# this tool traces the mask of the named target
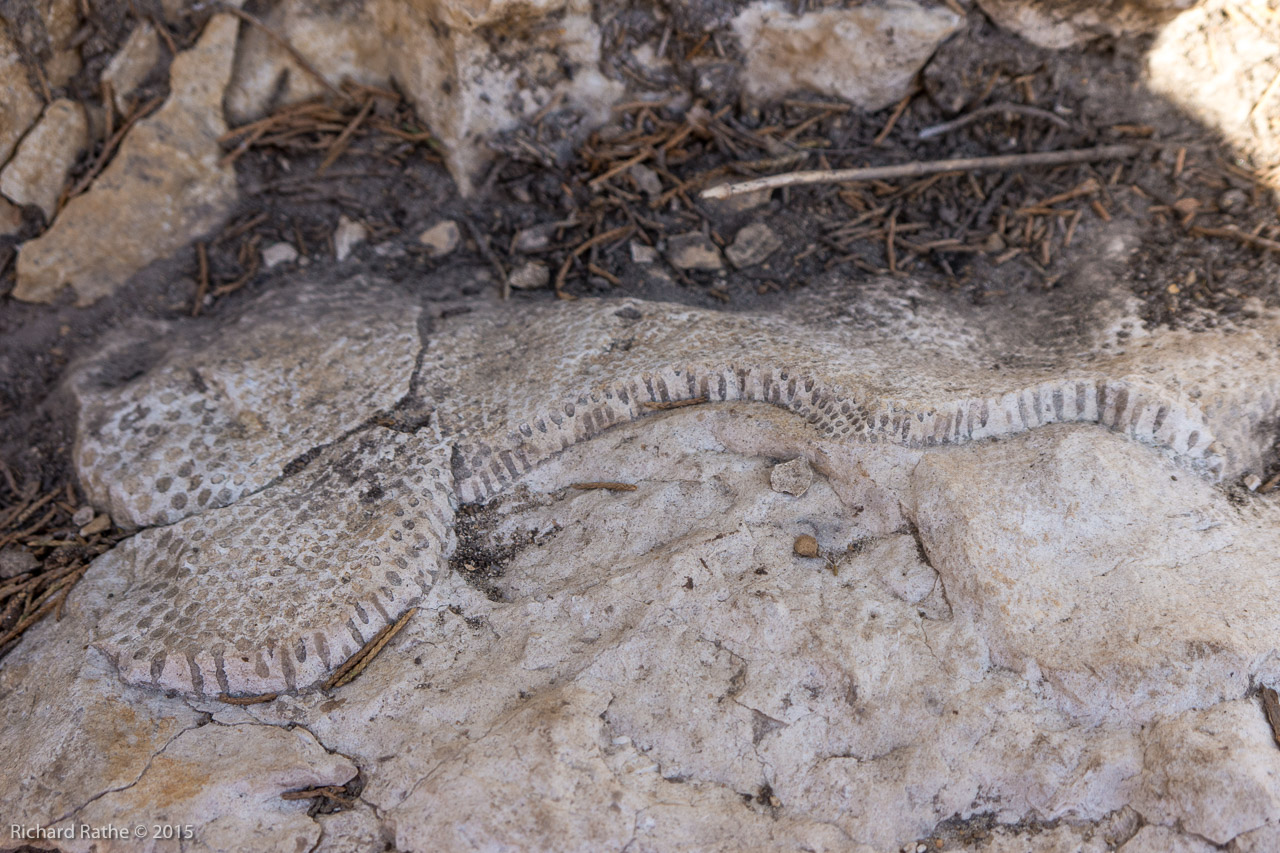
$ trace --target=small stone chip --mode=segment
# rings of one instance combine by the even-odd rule
[[[452,220],[443,220],[422,232],[418,237],[418,242],[427,248],[431,257],[442,257],[456,250],[461,242],[461,232],[457,223]]]
[[[111,527],[111,519],[108,514],[104,513],[98,515],[80,529],[78,533],[82,536],[89,536],[106,531]]]
[[[802,496],[811,485],[813,478],[813,471],[805,457],[798,457],[790,461],[775,465],[770,474],[770,485],[773,491],[792,495],[798,497]]]
[[[802,557],[811,558],[819,556],[819,546],[817,540],[813,536],[806,534],[802,534],[796,538],[793,545],[793,549],[795,554]]]

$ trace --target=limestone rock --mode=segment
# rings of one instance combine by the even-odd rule
[[[457,223],[452,220],[442,220],[421,233],[418,238],[418,242],[427,248],[432,257],[441,257],[451,253],[461,244],[461,231]]]
[[[345,79],[361,84],[385,86],[390,82],[390,57],[384,37],[372,24],[366,3],[315,4],[304,0],[287,0],[275,4],[262,13],[264,23],[286,40],[335,86]],[[233,71],[226,93],[227,116],[235,124],[243,124],[262,117],[273,109],[327,94],[326,86],[298,64],[289,52],[259,27],[246,27],[241,34]]]
[[[1119,849],[1123,853],[1212,853],[1216,848],[1195,836],[1183,834],[1164,826],[1148,825],[1139,830],[1133,838],[1123,844]]]
[[[1046,429],[1001,459],[978,462],[972,449],[924,459],[912,475],[917,501],[913,513],[925,550],[943,578],[950,604],[985,622],[994,661],[1042,682],[1064,708],[1086,719],[1140,722],[1220,702],[1246,691],[1250,678],[1269,675],[1270,633],[1280,631],[1280,617],[1267,608],[1240,609],[1240,600],[1267,601],[1280,594],[1280,577],[1270,572],[1236,573],[1229,568],[1262,559],[1274,534],[1227,546],[1225,519],[1234,515],[1208,485],[1156,466],[1129,444]],[[1230,587],[1204,588],[1191,600],[1185,592],[1206,576],[1222,577],[1233,576]],[[1088,479],[1079,477],[1081,460],[1089,459]],[[1088,517],[1089,524],[1064,523],[1064,519]]]
[[[1039,46],[1052,49],[1062,49],[1077,46],[1102,35],[1123,36],[1153,31],[1179,13],[1195,5],[1195,0],[1107,0],[1101,3],[1096,0],[977,0],[979,7],[996,23]]]
[[[961,26],[961,18],[942,6],[925,7],[909,0],[886,0],[880,3],[793,14],[789,7],[772,0],[759,0],[741,11],[731,22],[746,60],[744,85],[748,93],[759,99],[772,99],[801,89],[845,99],[867,110],[878,110],[900,100],[907,92],[914,76],[941,43]]]
[[[173,59],[170,98],[156,114],[139,122],[126,137],[112,161],[86,193],[70,200],[53,226],[40,237],[24,244],[19,253],[14,297],[27,301],[52,302],[66,285],[73,288],[77,305],[88,305],[109,294],[142,267],[179,249],[194,237],[218,225],[230,209],[237,194],[233,167],[217,163],[222,155],[217,139],[226,129],[220,103],[235,51],[238,19],[226,13],[212,17],[196,46]]]
[[[0,164],[5,164],[20,140],[40,114],[43,103],[38,94],[32,89],[28,80],[26,67],[22,61],[17,44],[13,40],[5,22],[0,20]]]
[[[1274,819],[1280,809],[1280,752],[1274,748],[1271,731],[1256,701],[1240,699],[1199,711],[1193,711],[1155,724],[1144,737],[1146,762],[1134,806],[1151,821],[1173,825],[1217,844],[1225,844],[1238,836],[1258,829]],[[1264,750],[1258,748],[1259,743],[1272,747]]]
[[[229,331],[246,348],[207,354],[208,341],[185,340],[166,354],[119,348],[77,372],[79,470],[86,483],[140,479],[115,499],[138,512],[163,493],[199,502],[212,464],[253,474],[254,483],[187,516],[164,516],[96,561],[68,599],[66,618],[35,625],[0,667],[0,794],[29,820],[124,819],[164,800],[219,846],[314,845],[320,830],[277,793],[312,783],[342,784],[358,766],[365,786],[333,837],[411,849],[424,836],[484,848],[901,850],[969,819],[998,825],[975,851],[1057,853],[1226,844],[1263,850],[1274,836],[1280,759],[1252,688],[1280,684],[1275,601],[1280,581],[1278,498],[1224,488],[1280,411],[1273,312],[1193,335],[1139,326],[1123,301],[1082,298],[1060,324],[1037,300],[989,309],[902,280],[846,282],[835,277],[768,311],[727,313],[635,300],[588,300],[544,306],[476,300],[473,311],[432,319],[427,342],[388,361],[387,343],[415,327],[416,306],[389,284],[358,280],[319,311],[312,287],[283,289]],[[403,611],[412,617],[352,683],[330,691],[308,689]],[[389,416],[340,381],[306,382],[316,365],[340,367],[361,388],[386,370],[379,398],[400,402]],[[777,460],[805,458],[813,480],[800,496],[770,487]],[[280,690],[271,702],[229,706],[220,694]],[[190,460],[189,482],[160,484],[159,475]],[[632,492],[571,487],[601,479],[634,484]],[[794,557],[799,535],[811,537],[823,560]],[[249,775],[220,770],[248,753]],[[220,772],[183,775],[197,758]]]
[[[164,816],[163,822],[173,826],[199,827],[183,845],[200,851],[273,850],[307,850],[319,840],[320,826],[307,816],[309,801],[283,800],[282,793],[331,785],[341,786],[357,774],[357,767],[343,757],[330,754],[303,728],[286,729],[269,726],[243,724],[227,726],[207,725],[183,731],[154,756],[137,779],[122,790],[109,792],[79,811],[76,822],[93,827],[116,825],[132,828],[143,815]],[[154,837],[151,825],[146,825],[146,838],[118,844],[115,848],[153,852],[175,849],[174,840]],[[65,848],[76,853],[101,850],[103,845],[80,839]],[[209,779],[223,779],[230,784],[209,786]]]
[[[772,229],[762,223],[754,223],[741,229],[736,236],[734,242],[726,249],[725,253],[731,263],[738,268],[753,266],[762,262],[782,246],[782,240]]]
[[[19,205],[35,204],[44,212],[46,222],[52,221],[57,210],[57,203],[71,169],[79,155],[88,144],[88,126],[83,107],[78,103],[64,98],[51,103],[33,129],[24,137],[12,159],[0,172],[0,192]]]
[[[669,260],[676,268],[688,270],[692,269],[712,271],[721,269],[723,265],[719,249],[709,238],[700,232],[690,232],[668,237],[666,253]]]
[[[131,96],[161,58],[161,46],[158,35],[151,23],[145,21],[136,27],[102,73],[101,80],[111,86],[116,110],[123,115],[128,115]]]
[[[1153,92],[1172,101],[1203,124],[1215,129],[1238,149],[1253,155],[1263,169],[1280,164],[1280,92],[1272,83],[1280,72],[1280,26],[1260,27],[1224,0],[1209,0],[1188,9],[1162,28],[1146,54],[1145,82]]]

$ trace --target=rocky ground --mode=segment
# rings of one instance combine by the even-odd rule
[[[267,480],[305,470],[319,448],[363,428],[410,434],[439,411],[407,391],[421,338],[494,311],[569,312],[591,297],[623,297],[767,317],[828,298],[858,307],[896,280],[904,294],[889,329],[932,303],[966,335],[1003,316],[1034,339],[1036,317],[1077,343],[1108,323],[1130,323],[1112,343],[1266,337],[1280,298],[1280,9],[1268,2],[1094,6],[958,1],[847,9],[841,4],[546,4],[533,13],[451,6],[434,25],[376,1],[320,12],[302,4],[0,3],[0,267],[0,695],[11,731],[21,731],[27,763],[3,783],[48,819],[122,819],[144,812],[183,766],[219,760],[242,798],[314,786],[320,793],[205,832],[199,845],[230,850],[273,824],[308,848],[369,849],[447,831],[535,846],[564,831],[589,846],[667,849],[696,831],[819,848],[891,849],[915,838],[932,849],[1268,849],[1276,771],[1261,706],[1271,676],[1266,651],[1188,615],[1206,610],[1226,620],[1226,592],[1174,603],[1144,599],[1138,577],[1074,605],[1105,622],[1107,595],[1196,628],[1137,643],[1203,649],[1176,662],[1109,650],[1124,639],[1101,628],[1085,663],[1111,662],[1107,700],[1090,693],[1052,645],[1082,643],[1076,634],[1021,644],[1080,594],[1034,575],[1027,599],[1005,600],[969,577],[1015,556],[969,557],[989,546],[967,490],[1049,458],[1039,503],[1103,517],[1112,501],[1128,504],[1136,526],[1163,500],[1218,531],[1191,562],[1151,557],[1168,526],[1109,547],[1189,579],[1213,572],[1271,601],[1269,494],[1280,481],[1266,371],[1237,382],[1253,395],[1206,409],[1226,453],[1221,485],[1166,494],[1155,481],[1188,476],[1063,425],[1009,441],[1008,459],[965,449],[889,490],[912,522],[855,531],[838,487],[852,466],[830,465],[799,510],[759,484],[799,444],[724,438],[739,410],[670,414],[660,427],[631,426],[577,449],[517,496],[457,519],[460,559],[418,607],[435,614],[404,629],[400,654],[336,694],[237,709],[114,684],[106,661],[44,650],[89,646],[117,591],[90,563],[145,527],[179,521],[188,509],[140,510],[120,491],[138,458],[119,445],[115,469],[85,461],[83,363],[118,385],[150,381],[171,340],[202,341],[183,371],[256,359],[219,352],[259,334],[264,377],[294,375],[306,364],[357,363],[363,345],[384,367],[349,401],[349,422],[291,436],[264,464]],[[277,336],[293,367],[282,367],[253,318],[263,299],[301,300],[316,287],[397,306],[403,352],[344,330],[331,351]],[[1130,143],[1122,155],[1051,168],[971,170],[704,199],[708,187],[765,174],[1090,148]],[[608,580],[634,589],[592,592],[591,573],[612,560],[583,532],[613,514],[659,519],[654,540],[630,545],[622,521],[610,548],[632,549]],[[609,614],[594,663],[557,624],[654,595],[676,575],[690,581],[689,601]],[[586,829],[553,824],[518,789],[550,767],[574,809],[628,816]],[[125,736],[141,739],[115,769],[52,792],[51,770]],[[800,518],[834,560],[829,570],[777,579]],[[468,789],[504,791],[510,818],[441,812],[428,804]],[[1092,454],[1134,478],[1068,497],[1070,459]],[[50,736],[22,714],[79,704],[112,721]],[[666,484],[671,471],[698,471],[648,495],[592,491],[569,501],[563,484],[592,478]],[[750,544],[727,556],[699,541],[717,514],[742,519]],[[255,415],[274,435],[315,414],[283,393]],[[844,715],[910,719],[911,734],[890,743],[853,743],[888,724],[853,725]],[[353,735],[355,718],[395,721],[386,760]],[[609,687],[660,661],[676,668],[645,697]],[[216,823],[229,789],[212,787],[174,810]],[[710,721],[688,732],[644,716],[668,701]],[[409,46],[429,37],[455,61],[450,70],[411,64]],[[827,34],[851,31],[894,46],[870,59]],[[1014,345],[982,354],[988,370],[1029,370]],[[823,633],[853,611],[865,649]],[[1169,770],[1203,764],[1188,744],[1248,772]],[[881,698],[820,710],[845,685]],[[626,456],[635,444],[682,447],[655,462]],[[1158,381],[1181,394],[1206,379],[1172,370]],[[901,686],[876,662],[916,655]],[[498,741],[467,737],[467,716],[506,732]],[[1230,365],[1236,343],[1205,345],[1206,364]],[[750,696],[771,681],[822,695]],[[62,675],[64,696],[31,680],[46,665]],[[1034,756],[1043,777],[998,772]],[[947,728],[910,705],[957,710]],[[501,339],[517,347],[541,331],[516,325]],[[261,756],[256,770],[225,759],[228,748]],[[966,717],[982,705],[1003,709],[1004,722]],[[410,727],[407,709],[437,717],[438,727]],[[1204,793],[1225,779],[1236,806]],[[934,672],[935,641],[956,649]],[[687,689],[706,678],[713,708]],[[1253,581],[1234,572],[1245,560],[1262,567]],[[950,601],[927,599],[940,576]]]

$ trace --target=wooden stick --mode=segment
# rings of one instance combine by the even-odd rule
[[[922,161],[886,166],[832,170],[802,171],[770,176],[737,183],[721,185],[704,190],[700,195],[704,199],[721,200],[736,195],[791,186],[816,184],[861,182],[923,176],[940,173],[1000,169],[1015,169],[1036,166],[1053,166],[1129,157],[1142,150],[1138,145],[1120,144],[1093,148],[932,161]]]

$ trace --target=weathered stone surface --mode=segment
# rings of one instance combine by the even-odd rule
[[[222,154],[217,139],[227,129],[220,110],[223,90],[229,77],[239,21],[228,13],[212,17],[196,46],[173,59],[169,97],[163,108],[131,129],[113,160],[86,193],[70,200],[50,230],[21,246],[14,297],[28,301],[51,302],[69,285],[75,292],[77,305],[87,305],[105,296],[148,263],[176,251],[194,237],[220,223],[236,198],[234,168],[218,164]]]
[[[268,296],[254,304],[214,343],[199,335],[174,333],[169,350],[136,349],[124,341],[72,376],[70,386],[79,403],[79,433],[74,456],[87,496],[127,527],[163,524],[236,501],[282,476],[285,467],[310,450],[336,440],[405,396],[418,349],[417,306],[391,294],[367,295],[358,282],[326,292],[316,286],[288,296]],[[137,369],[138,360],[151,368],[145,375],[122,382],[117,377]],[[365,362],[368,372],[352,369]]]
[[[12,39],[6,23],[0,19],[0,165],[7,161],[22,137],[40,114],[42,105],[39,95],[32,89],[28,80],[26,68],[21,59],[18,47]]]
[[[52,221],[57,210],[57,203],[71,168],[88,143],[88,126],[83,107],[79,103],[65,99],[59,99],[50,104],[38,122],[23,139],[14,155],[0,172],[0,193],[19,205],[35,204],[44,212],[46,221]]]
[[[789,6],[768,0],[747,6],[732,22],[745,58],[744,85],[750,94],[763,100],[803,89],[845,99],[871,111],[893,104],[907,93],[913,77],[941,42],[958,29],[962,19],[944,6],[924,7],[908,0],[885,0],[880,3],[794,14]]]
[[[1239,14],[1226,0],[1207,0],[1182,13],[1159,32],[1146,56],[1146,78],[1151,90],[1173,101],[1204,124],[1217,130],[1238,149],[1253,155],[1261,173],[1280,167],[1280,87],[1274,83],[1280,73],[1280,27],[1253,20],[1256,16]]]
[[[735,267],[742,268],[759,264],[782,246],[782,241],[775,231],[762,223],[753,223],[740,230],[732,243],[726,250],[725,254]]]
[[[0,237],[13,235],[19,232],[23,223],[23,214],[21,208],[0,196]]]
[[[1103,35],[1117,36],[1130,35],[1153,31],[1179,13],[1195,5],[1195,0],[1049,0],[976,0],[981,9],[999,25],[1016,33],[1034,44],[1051,49],[1062,49],[1076,46]]]
[[[433,321],[407,409],[426,414],[394,430],[359,417],[348,433],[317,426],[303,460],[222,507],[141,532],[96,562],[69,601],[66,620],[40,624],[0,668],[0,742],[15,744],[0,787],[27,815],[109,817],[147,808],[170,754],[199,734],[218,755],[263,748],[263,732],[295,735],[302,746],[252,799],[268,812],[233,811],[246,781],[231,772],[203,776],[178,804],[216,838],[316,840],[319,831],[269,792],[361,771],[365,787],[333,838],[374,839],[374,847],[582,848],[897,850],[929,837],[943,820],[991,817],[1001,823],[1049,822],[1052,828],[999,830],[977,851],[1092,851],[1267,842],[1280,761],[1251,686],[1280,684],[1273,607],[1280,581],[1278,499],[1213,484],[1252,459],[1277,406],[1276,317],[1264,311],[1245,325],[1196,333],[1138,329],[1121,304],[1099,296],[1059,327],[1037,302],[985,310],[900,280],[808,288],[770,312],[728,314],[633,300],[579,300],[566,305],[491,304]],[[156,404],[157,447],[173,440],[163,416],[196,365],[173,356],[137,376],[124,414]],[[355,681],[332,692],[305,690],[411,605],[418,611]],[[351,360],[386,365],[381,349],[350,345],[352,326],[369,326],[348,310],[306,314],[312,338],[344,340]],[[147,736],[112,769],[74,776],[99,731],[118,739],[127,718]],[[260,444],[217,422],[219,458],[236,465],[261,453]],[[813,482],[798,496],[771,487],[778,461],[805,458]],[[235,336],[267,347],[273,314],[253,305]],[[397,317],[408,310],[376,282],[352,288]],[[277,354],[243,370],[259,382],[303,358]],[[216,695],[287,690],[272,703],[233,707]],[[635,485],[634,492],[570,488],[602,479]],[[65,720],[58,707],[93,707],[101,720]],[[800,536],[818,543],[819,560],[794,554]],[[305,421],[312,409],[291,404],[289,420]]]
[[[173,838],[156,837],[155,826],[192,827],[191,837],[182,842],[182,848],[200,851],[309,850],[320,840],[320,826],[306,814],[310,801],[288,801],[281,798],[284,792],[345,783],[356,775],[357,768],[343,757],[329,754],[304,728],[287,729],[253,724],[213,725],[182,731],[151,759],[137,780],[122,790],[108,792],[76,813],[75,822],[92,827],[121,826],[132,830],[144,814],[158,816],[143,823],[145,838],[104,843],[83,839],[65,845],[67,851],[164,851],[180,849]]]
[[[158,35],[150,22],[143,22],[136,27],[102,73],[101,80],[111,86],[115,107],[123,116],[128,114],[133,94],[161,58],[161,47]]]

